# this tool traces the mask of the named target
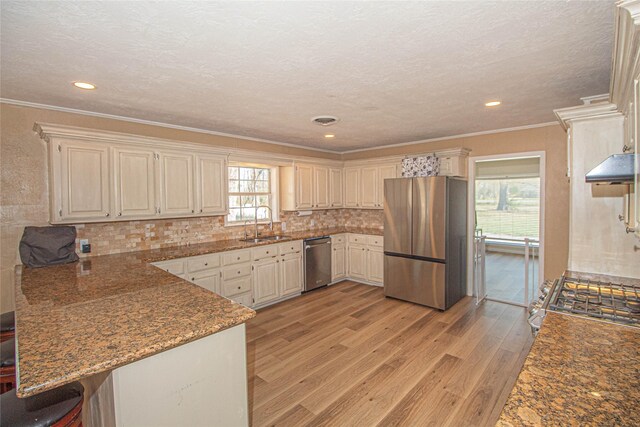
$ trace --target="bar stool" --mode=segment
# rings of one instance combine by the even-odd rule
[[[3,394],[16,387],[15,352],[15,339],[13,338],[0,344],[0,394]]]
[[[2,410],[0,414],[0,425],[4,426],[29,427],[42,427],[46,426],[57,427],[82,427],[82,409],[84,388],[78,381],[26,398],[17,398],[15,389],[0,396],[0,406]]]
[[[14,337],[15,335],[15,311],[3,313],[0,316],[0,342],[3,342]]]

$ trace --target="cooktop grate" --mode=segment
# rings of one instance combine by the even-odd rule
[[[598,318],[620,323],[636,326],[640,326],[640,287],[626,284],[603,282],[563,277],[549,305],[551,310]]]

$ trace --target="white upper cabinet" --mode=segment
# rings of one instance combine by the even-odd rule
[[[225,158],[217,156],[196,155],[196,212],[203,214],[226,214],[226,193],[227,171]]]
[[[369,167],[362,167],[361,172],[361,191],[360,193],[361,207],[366,208],[373,208],[377,207],[378,175],[378,168],[374,166]]]
[[[296,209],[311,209],[313,206],[314,187],[313,189],[313,167],[309,165],[298,164],[296,167],[296,174],[295,172],[296,180]]]
[[[115,208],[116,216],[123,219],[133,217],[148,217],[156,214],[157,207],[156,202],[155,153],[150,150],[131,148],[115,148],[113,157],[114,163],[115,189]]]
[[[110,204],[111,190],[109,168],[109,146],[100,144],[71,141],[61,141],[56,144],[51,156],[51,172],[53,184],[51,188],[52,204],[52,222],[57,222],[65,220],[108,220],[112,215]]]
[[[343,206],[343,170],[340,168],[331,168],[329,172],[330,201],[330,207],[334,208]]]
[[[345,168],[345,207],[357,207],[373,209],[382,209],[384,202],[384,179],[397,177],[397,168],[396,164],[384,164],[380,165],[370,165],[358,167],[349,167]]]
[[[384,208],[384,180],[387,179],[397,178],[397,166],[394,164],[390,164],[378,167],[378,174],[377,205],[378,208]]]
[[[360,168],[356,167],[348,167],[344,169],[345,186],[344,197],[344,206],[348,208],[356,208],[360,206],[360,196],[359,198],[360,190]]]
[[[318,208],[328,208],[330,205],[330,194],[329,171],[329,167],[319,166],[313,166],[313,180],[314,196],[313,207]]]
[[[192,155],[186,154],[167,152],[159,152],[160,178],[160,196],[161,204],[159,213],[163,216],[188,215],[195,213],[194,192],[194,159]]]

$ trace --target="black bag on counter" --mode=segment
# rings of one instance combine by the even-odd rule
[[[22,263],[29,267],[41,267],[59,264],[71,263],[77,261],[79,258],[75,251],[75,242],[77,234],[75,226],[58,226],[42,227],[26,226],[20,242],[19,250]]]

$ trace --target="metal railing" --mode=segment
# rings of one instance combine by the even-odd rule
[[[510,238],[487,237],[482,234],[482,230],[477,230],[474,240],[474,285],[476,288],[477,302],[481,302],[480,296],[484,294],[483,298],[495,301],[513,304],[526,307],[537,297],[532,289],[537,289],[536,282],[538,276],[536,267],[539,256],[539,241],[535,239],[527,238],[518,239]],[[518,246],[522,245],[524,253],[524,299],[522,303],[494,298],[489,295],[486,290],[486,246],[494,242],[501,243],[510,243]],[[479,282],[477,286],[475,282]]]

